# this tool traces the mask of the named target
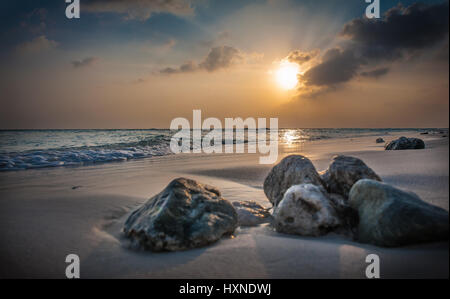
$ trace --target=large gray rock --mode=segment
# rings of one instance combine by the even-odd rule
[[[265,208],[253,201],[242,201],[238,202],[233,202],[233,206],[235,207],[238,217],[238,224],[241,226],[256,226],[265,223],[271,222],[272,217],[268,209]]]
[[[429,204],[421,200],[418,196],[413,193],[403,191],[389,185],[372,180],[361,180],[355,184],[351,190],[349,200],[350,205],[358,211],[359,217],[358,233],[360,242],[369,243],[380,246],[392,247],[425,242],[448,240],[449,235],[449,217],[448,212],[438,207]]]
[[[341,224],[330,201],[325,193],[323,188],[310,184],[302,184],[293,186],[287,190],[282,200],[274,210],[273,216],[275,229],[279,232],[289,234],[295,234],[305,236],[320,236],[329,232]]]
[[[131,239],[133,247],[140,247],[154,251],[171,251],[184,250],[207,245],[219,240],[222,236],[232,234],[237,226],[237,214],[232,204],[223,198],[218,190],[211,186],[201,184],[193,180],[180,178],[171,182],[162,192],[148,200],[144,205],[130,215],[124,226],[125,236]]]
[[[358,181],[362,179],[371,179],[381,181],[380,177],[360,159],[353,157],[340,155],[334,158],[327,171],[322,175],[322,179],[324,182],[328,192],[342,195],[346,199],[348,198],[348,194],[353,185]]]
[[[392,141],[385,146],[385,150],[400,150],[419,149],[425,149],[425,144],[423,140],[416,138],[410,138],[402,137],[398,139],[393,141]]]
[[[306,157],[299,155],[292,155],[283,159],[279,164],[272,168],[272,169],[265,180],[264,185],[264,192],[271,203],[275,206],[282,200],[285,192],[293,185],[308,184],[308,183],[319,186],[323,186],[323,183],[312,162]]]

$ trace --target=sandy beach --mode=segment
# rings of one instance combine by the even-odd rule
[[[262,189],[263,181],[272,166],[258,164],[258,155],[251,154],[231,155],[179,154],[124,162],[75,167],[67,167],[5,172],[0,172],[0,265],[0,278],[65,278],[65,257],[73,252],[81,258],[81,278],[323,278],[365,278],[365,257],[373,252],[381,257],[381,278],[448,278],[449,249],[448,242],[417,245],[399,248],[384,248],[358,243],[335,234],[315,238],[286,235],[275,232],[268,224],[247,228],[238,228],[232,238],[225,238],[210,246],[183,252],[163,253],[139,252],[128,249],[121,231],[127,216],[149,198],[158,193],[174,178],[185,177],[216,186],[229,201],[253,200],[266,207],[271,206]],[[374,136],[312,141],[281,148],[278,160],[290,154],[301,154],[310,158],[318,170],[326,169],[334,155],[343,154],[360,158],[386,182],[402,189],[413,191],[425,201],[449,210],[449,140],[438,135],[420,136],[414,131],[407,137],[421,137],[426,143],[426,150],[385,151],[383,145],[376,144]],[[394,134],[382,136],[387,142],[398,137]]]

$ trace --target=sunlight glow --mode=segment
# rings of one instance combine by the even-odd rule
[[[297,86],[298,82],[299,67],[298,64],[289,62],[290,61],[282,61],[279,68],[278,69],[275,74],[276,80],[280,87],[284,89],[289,90],[294,88]]]

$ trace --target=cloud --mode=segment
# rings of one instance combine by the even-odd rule
[[[204,69],[210,72],[216,71],[216,70],[229,67],[238,60],[242,59],[238,50],[232,47],[227,46],[218,47],[212,48],[205,60],[199,64],[200,68]]]
[[[320,51],[319,50],[315,50],[308,52],[304,52],[297,50],[295,50],[290,53],[287,58],[290,62],[293,62],[298,64],[301,65],[312,60],[313,59],[318,55]]]
[[[56,48],[59,44],[58,42],[51,40],[50,40],[44,35],[40,35],[32,40],[19,45],[16,49],[17,53],[25,55],[28,54],[32,54],[47,51]]]
[[[93,13],[114,13],[126,15],[126,19],[148,20],[154,13],[169,13],[182,16],[193,14],[193,8],[190,0],[91,0],[82,4],[82,10]]]
[[[390,69],[387,67],[383,67],[374,70],[362,72],[360,75],[364,77],[370,78],[374,78],[376,79],[387,74],[388,73]]]
[[[96,57],[88,57],[81,60],[72,61],[71,64],[72,64],[74,68],[79,68],[88,67],[94,65],[98,60],[98,58]]]
[[[448,2],[432,5],[414,4],[406,8],[399,5],[388,10],[382,19],[357,18],[344,25],[339,37],[347,39],[340,46],[329,49],[318,59],[319,52],[310,52],[294,51],[289,54],[288,59],[300,65],[313,60],[312,65],[303,75],[299,75],[300,83],[299,94],[320,94],[324,91],[331,91],[336,89],[337,85],[350,81],[358,75],[368,78],[377,79],[387,74],[390,70],[386,63],[392,64],[404,62],[404,58],[411,58],[422,56],[430,60],[445,59],[448,55]]]
[[[356,75],[361,63],[352,50],[342,50],[338,48],[334,48],[329,50],[323,55],[321,63],[314,66],[304,73],[301,77],[302,81],[307,85],[323,86],[324,85],[333,85],[348,81]]]
[[[163,74],[168,74],[187,73],[196,71],[201,70],[205,70],[209,72],[213,72],[222,69],[230,67],[239,61],[243,59],[242,55],[240,51],[232,47],[228,46],[221,46],[212,48],[206,57],[199,63],[193,62],[195,61],[190,61],[176,68],[168,67],[159,71]]]
[[[366,57],[371,58],[384,58],[397,59],[402,57],[404,53],[412,53],[435,45],[442,41],[448,36],[449,16],[448,11],[449,9],[448,2],[431,5],[416,3],[406,8],[401,5],[394,7],[387,11],[383,19],[379,20],[361,18],[353,20],[345,25],[340,35],[347,38],[353,42],[355,47]]]
[[[177,68],[168,67],[161,70],[160,73],[165,74],[169,74],[186,73],[195,71],[199,69],[199,68],[195,62],[194,62],[191,61],[184,64]]]

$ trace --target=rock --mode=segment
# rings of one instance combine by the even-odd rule
[[[398,139],[390,142],[390,143],[386,145],[385,150],[400,150],[419,149],[425,149],[425,144],[423,140],[416,138],[410,138],[402,137]]]
[[[422,132],[419,134],[424,135],[429,135],[429,132]]]
[[[376,141],[377,144],[384,143],[385,143],[385,140],[382,138],[377,138]]]
[[[133,247],[140,247],[154,251],[171,251],[184,250],[207,245],[219,240],[223,235],[231,235],[237,226],[237,214],[232,204],[220,196],[220,192],[214,187],[201,184],[193,180],[180,178],[173,181],[160,193],[151,198],[141,207],[132,213],[126,221],[124,227],[125,236],[131,239]]]
[[[336,233],[346,235],[353,238],[357,235],[357,227],[359,220],[358,212],[349,205],[348,200],[341,195],[333,193],[327,194],[330,201],[341,224],[339,228],[333,231]]]
[[[438,207],[429,204],[423,201],[415,194],[411,192],[406,192],[386,184],[372,180],[361,180],[354,185],[350,192],[349,202],[352,207],[358,211],[359,217],[358,233],[360,242],[369,243],[380,246],[391,247],[400,246],[425,242],[448,240],[449,236],[449,217],[448,212]]]
[[[233,206],[235,207],[238,217],[238,224],[241,226],[256,226],[265,223],[271,222],[272,217],[268,210],[260,205],[253,201],[243,201],[239,202],[233,202]]]
[[[274,226],[276,230],[281,233],[302,235],[303,236],[320,236],[329,232],[341,224],[329,200],[321,187],[310,184],[302,184],[290,187],[286,192],[283,199],[275,209],[273,214],[274,220]]]
[[[300,155],[293,155],[285,158],[271,170],[264,182],[264,192],[271,203],[275,206],[282,200],[285,192],[293,185],[308,184],[308,183],[319,186],[323,186],[323,183],[312,162],[307,158]]]
[[[328,192],[342,195],[346,199],[348,198],[348,194],[353,185],[358,181],[362,179],[371,179],[381,181],[380,177],[360,159],[353,157],[340,155],[334,158],[327,171],[323,173],[322,178],[328,191]]]

